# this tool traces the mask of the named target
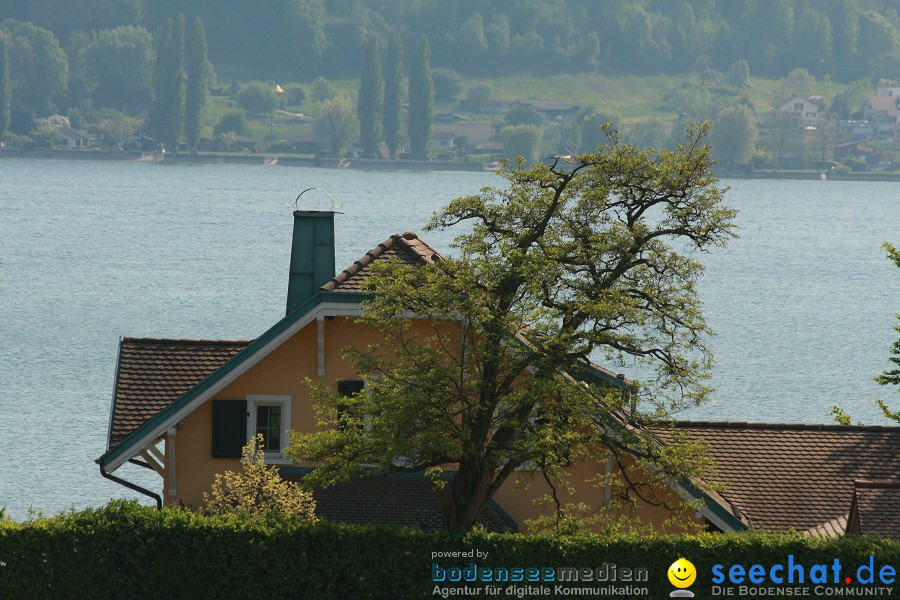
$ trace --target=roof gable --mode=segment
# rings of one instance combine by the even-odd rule
[[[706,442],[717,469],[716,481],[727,485],[719,493],[737,515],[742,516],[752,529],[816,531],[837,530],[846,525],[846,515],[852,499],[855,479],[892,479],[900,472],[900,427],[711,422],[682,421],[669,428],[656,431],[665,440],[671,440],[680,433]]]
[[[395,234],[369,251],[362,257],[322,286],[320,290],[329,291],[359,293],[364,293],[364,284],[373,273],[371,267],[372,263],[393,260],[399,260],[408,264],[431,264],[445,258],[439,251],[412,232],[408,232],[401,234]]]
[[[130,433],[186,393],[248,345],[251,341],[200,340],[134,338],[121,339],[111,415],[108,447],[114,446]]]
[[[858,480],[854,482],[854,489],[853,500],[850,512],[848,532],[864,535],[876,535],[900,541],[900,480]]]

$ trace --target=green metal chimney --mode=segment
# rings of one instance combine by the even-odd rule
[[[334,211],[306,211],[298,210],[293,212],[294,220],[286,314],[289,314],[312,297],[320,287],[330,280],[335,274]]]

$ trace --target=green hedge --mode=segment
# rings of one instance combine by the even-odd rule
[[[631,585],[648,587],[650,598],[667,598],[672,588],[665,575],[670,564],[681,555],[690,559],[700,572],[692,589],[698,598],[709,597],[712,565],[785,563],[790,553],[799,565],[830,564],[838,557],[843,566],[855,568],[875,555],[875,565],[900,565],[900,544],[891,541],[850,537],[828,540],[790,535],[725,535],[629,537],[583,537],[568,539],[473,532],[465,536],[429,533],[390,527],[204,517],[185,511],[158,511],[127,502],[113,502],[107,507],[63,514],[24,523],[0,522],[0,598],[311,598],[319,600],[367,598],[433,598],[432,563],[437,562],[442,568],[466,566],[472,562],[489,567],[598,567],[607,562],[630,568],[643,567],[649,570],[649,582]],[[432,559],[432,551],[488,551],[486,560]],[[518,597],[503,590],[499,597]]]

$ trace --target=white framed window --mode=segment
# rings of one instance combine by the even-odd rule
[[[285,458],[282,453],[289,443],[289,436],[291,420],[291,396],[273,395],[248,395],[246,399],[248,416],[247,421],[247,439],[252,439],[258,434],[262,434],[264,439],[265,457],[266,463],[275,464],[290,464],[291,461]]]

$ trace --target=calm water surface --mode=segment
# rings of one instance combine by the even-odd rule
[[[182,166],[130,163],[0,160],[0,435],[0,501],[16,519],[26,518],[29,507],[46,512],[105,503],[110,497],[131,497],[129,491],[101,478],[94,462],[105,446],[118,339],[121,335],[243,339],[256,337],[283,316],[292,218],[288,205],[301,190],[314,185],[329,190],[344,206],[335,221],[339,270],[392,233],[420,229],[430,214],[451,199],[503,181],[491,174],[379,172],[223,165]],[[900,311],[900,275],[883,256],[882,241],[900,242],[900,184],[797,181],[729,181],[728,203],[738,209],[739,238],[727,248],[702,257],[708,268],[701,285],[707,317],[719,335],[712,342],[716,357],[713,401],[682,416],[696,419],[828,422],[828,405],[839,404],[865,423],[882,423],[872,399],[879,394],[893,400],[893,390],[881,389],[870,378],[887,367],[895,312]],[[156,490],[160,485],[158,476],[135,469],[127,477]],[[446,250],[453,232],[435,232],[426,239]],[[326,196],[311,191],[306,208],[328,208]]]

